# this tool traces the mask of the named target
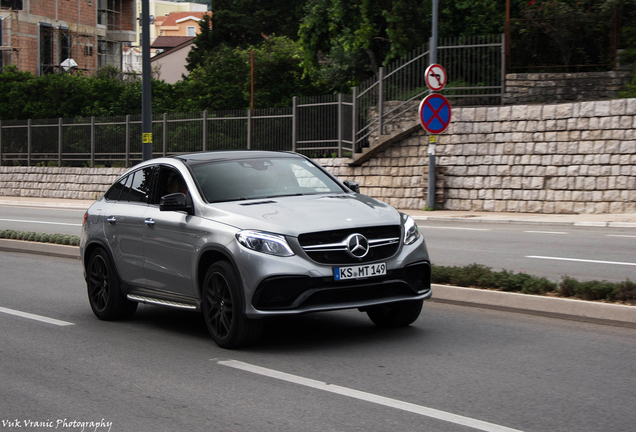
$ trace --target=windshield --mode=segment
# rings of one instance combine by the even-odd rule
[[[252,199],[272,198],[287,196],[329,193],[342,193],[343,189],[323,171],[305,159],[284,157],[284,158],[243,159],[230,161],[218,161],[193,167],[193,173],[207,202],[217,202]]]

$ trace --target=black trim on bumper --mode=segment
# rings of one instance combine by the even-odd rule
[[[415,298],[429,291],[431,286],[431,267],[429,262],[419,262],[402,268],[389,271],[386,276],[348,281],[335,281],[333,277],[317,278],[306,276],[278,276],[265,279],[257,288],[252,299],[252,305],[258,310],[266,311],[287,310],[317,306],[333,306],[393,298],[407,299],[410,297]]]

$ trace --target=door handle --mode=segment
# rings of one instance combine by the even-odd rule
[[[151,227],[155,225],[155,221],[151,218],[147,218],[149,219],[145,219],[144,223],[148,226]]]
[[[112,225],[114,225],[116,222],[116,218],[111,216],[112,217],[107,218],[107,222]]]

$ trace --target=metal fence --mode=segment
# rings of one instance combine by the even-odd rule
[[[371,136],[385,134],[387,124],[413,114],[422,98],[430,92],[425,83],[424,72],[429,63],[429,50],[424,47],[378,71],[377,75],[352,91],[352,95],[334,95],[294,98],[292,107],[285,108],[161,114],[153,117],[153,157],[209,150],[250,149],[296,151],[312,157],[346,157],[366,146]],[[0,121],[0,165],[93,166],[132,166],[142,160],[141,116]],[[500,104],[503,96],[503,35],[465,39],[449,38],[440,39],[438,46],[438,61],[447,71],[449,82],[442,92],[456,105],[483,105]]]

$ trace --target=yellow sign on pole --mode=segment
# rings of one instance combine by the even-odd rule
[[[151,143],[153,142],[152,137],[153,134],[151,133],[143,133],[142,136],[142,142],[145,143]]]

